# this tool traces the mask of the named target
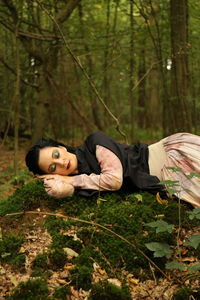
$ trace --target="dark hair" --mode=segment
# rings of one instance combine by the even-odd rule
[[[38,162],[39,160],[39,154],[40,150],[46,147],[57,147],[62,146],[66,148],[68,152],[75,153],[76,149],[75,147],[67,146],[64,144],[60,142],[58,142],[52,139],[40,139],[35,145],[31,147],[27,153],[25,158],[26,164],[29,170],[35,174],[41,175],[46,173],[39,168]]]

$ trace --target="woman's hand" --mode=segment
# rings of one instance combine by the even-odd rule
[[[44,183],[44,187],[47,193],[52,196],[58,198],[62,198],[70,196],[74,193],[74,188],[72,184],[72,178],[69,176],[65,176],[54,174],[56,175],[51,174],[48,174],[44,175],[38,176],[38,178],[42,179]]]
[[[70,176],[61,175],[55,174],[47,174],[38,176],[36,176],[40,179],[50,180],[54,179],[52,180],[61,180],[68,184],[72,184],[73,180],[74,179]]]

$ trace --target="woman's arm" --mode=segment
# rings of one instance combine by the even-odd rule
[[[123,170],[122,165],[118,157],[111,151],[103,146],[97,145],[96,148],[96,157],[98,161],[101,170],[101,174],[100,175],[92,174],[88,175],[84,174],[73,176],[72,179],[73,179],[72,183],[75,188],[84,189],[100,190],[101,191],[106,190],[115,191],[113,190],[118,190],[121,188],[123,180]]]

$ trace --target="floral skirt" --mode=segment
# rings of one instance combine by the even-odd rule
[[[166,157],[164,165],[161,169],[161,180],[170,181],[165,183],[166,187],[174,194],[181,199],[186,201],[190,203],[196,207],[200,207],[200,136],[195,135],[188,133],[177,133],[161,140],[166,154]]]

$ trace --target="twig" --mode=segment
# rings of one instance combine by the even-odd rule
[[[134,249],[138,251],[141,255],[147,259],[149,263],[155,267],[168,281],[172,281],[171,280],[151,259],[140,249],[134,244],[122,236],[108,228],[100,224],[94,222],[81,219],[74,217],[72,217],[58,213],[54,213],[34,211],[25,211],[27,212],[22,212],[6,214],[5,217],[12,216],[27,214],[32,214],[47,215],[70,220],[87,224],[95,226],[101,228],[106,231],[110,232],[113,235],[120,239],[126,243]],[[177,278],[174,279],[180,284],[182,284],[182,282]]]

